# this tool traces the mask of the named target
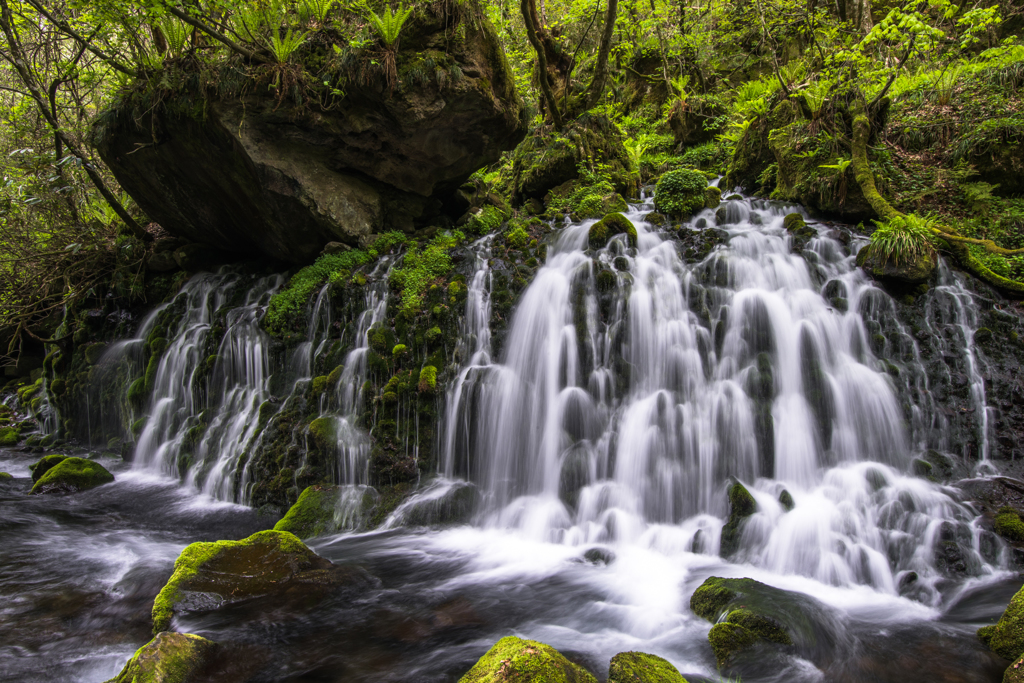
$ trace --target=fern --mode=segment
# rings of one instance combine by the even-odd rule
[[[624,147],[630,162],[633,172],[639,174],[641,166],[642,157],[649,147],[645,141],[629,139],[624,141]]]
[[[179,58],[184,54],[187,43],[190,30],[186,24],[175,17],[167,17],[158,23],[158,27],[166,40],[168,48],[168,55],[172,58]]]
[[[392,49],[397,42],[403,25],[413,11],[412,7],[406,8],[400,7],[393,12],[389,6],[381,15],[367,8],[366,17],[380,37],[386,48]]]
[[[930,220],[911,214],[904,217],[897,217],[883,223],[875,221],[877,228],[871,236],[871,251],[884,263],[888,263],[898,267],[912,265],[922,258],[933,253],[934,249],[932,244],[933,234]]]
[[[283,37],[278,29],[271,30],[270,40],[270,49],[277,62],[282,64],[288,62],[291,56],[301,45],[306,40],[307,32],[295,32],[290,26]]]
[[[232,17],[233,31],[240,39],[253,43],[261,43],[262,30],[267,24],[267,17],[259,6],[254,3],[240,3]]]
[[[301,0],[300,13],[304,14],[307,20],[315,21],[315,23],[322,26],[326,23],[326,19],[334,4],[335,0]]]
[[[852,163],[852,159],[838,158],[836,164],[825,164],[818,166],[822,168],[834,170],[839,174],[843,174]]]

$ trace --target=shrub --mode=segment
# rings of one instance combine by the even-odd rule
[[[884,223],[876,222],[877,228],[871,236],[871,253],[882,262],[897,266],[909,266],[931,256],[934,251],[929,220],[912,215],[908,215],[903,217],[896,217]]]

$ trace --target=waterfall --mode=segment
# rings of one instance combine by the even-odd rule
[[[586,251],[591,220],[567,226],[549,246],[547,259],[517,305],[500,362],[491,362],[485,349],[477,349],[454,382],[446,415],[444,457],[439,469],[446,479],[462,478],[480,487],[485,505],[477,518],[483,527],[512,529],[533,539],[571,545],[624,544],[716,554],[727,508],[726,488],[732,480],[744,481],[758,502],[758,512],[745,522],[738,558],[777,572],[802,574],[835,585],[866,584],[892,594],[912,572],[922,601],[938,601],[934,585],[942,575],[935,558],[940,543],[956,538],[972,573],[984,573],[997,556],[982,557],[973,512],[939,487],[904,474],[913,457],[937,439],[925,426],[941,424],[913,338],[889,334],[906,345],[900,383],[890,375],[893,362],[877,355],[873,315],[893,302],[854,265],[854,255],[821,224],[808,244],[798,246],[782,226],[785,215],[799,208],[743,198],[697,215],[679,230],[681,242],[703,238],[705,230],[719,230],[720,244],[698,263],[685,262],[679,242],[642,219],[649,206],[635,206],[627,215],[638,231],[636,248],[621,234],[594,253]],[[953,276],[946,274],[932,300],[961,328],[965,345],[971,343],[971,297]],[[984,411],[983,384],[974,369],[972,393]],[[795,504],[790,512],[778,499],[784,490]],[[908,425],[902,407],[906,402],[914,419]]]

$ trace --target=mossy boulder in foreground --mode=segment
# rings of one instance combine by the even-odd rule
[[[612,658],[609,671],[609,683],[688,683],[685,679],[671,663],[661,657],[641,652],[624,652],[616,655]]]
[[[60,454],[51,454],[44,457],[32,465],[30,467],[31,476],[33,483],[37,482],[51,469],[61,462],[67,459],[68,456]]]
[[[48,469],[35,483],[31,490],[31,494],[60,493],[73,493],[93,488],[114,481],[114,476],[100,464],[83,458],[69,457],[60,461]]]
[[[551,646],[535,641],[509,636],[498,641],[474,666],[471,670],[460,679],[460,683],[597,683],[596,678],[580,666],[571,662]]]
[[[591,227],[588,233],[588,243],[590,248],[596,250],[606,246],[612,236],[625,233],[630,247],[636,247],[638,239],[636,228],[629,219],[620,213],[609,213]]]
[[[1024,655],[1024,587],[1014,595],[1014,596],[996,625],[984,627],[978,631],[978,635],[983,642],[998,655],[1008,660],[1014,661]]]
[[[195,673],[203,668],[217,644],[197,635],[165,632],[159,634],[137,651],[118,675],[106,683],[185,683],[193,679]]]
[[[154,633],[167,630],[174,616],[185,613],[207,611],[251,599],[276,595],[289,600],[317,600],[341,587],[363,589],[373,585],[373,577],[358,567],[337,566],[316,554],[290,532],[269,530],[257,533],[243,540],[193,543],[184,549],[174,565],[174,572],[155,600],[152,612]]]

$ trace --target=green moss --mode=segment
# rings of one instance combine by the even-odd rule
[[[620,213],[610,213],[592,226],[588,233],[588,243],[591,249],[602,249],[615,234],[626,234],[629,246],[636,248],[638,239],[636,229],[630,220]]]
[[[114,481],[114,476],[101,465],[93,461],[76,457],[70,457],[62,460],[43,474],[33,486],[31,490],[32,494],[59,492],[75,492],[90,489]]]
[[[997,533],[1007,539],[1013,541],[1024,542],[1024,523],[1015,509],[1009,506],[1004,506],[998,512],[994,520],[994,528]]]
[[[996,625],[984,633],[988,640],[987,644],[995,653],[1008,660],[1014,661],[1024,653],[1024,589],[1020,589],[1014,596]]]
[[[303,490],[297,501],[274,527],[275,531],[287,531],[302,539],[314,537],[336,530],[335,515],[339,494],[337,487],[311,486]]]
[[[493,205],[487,205],[472,213],[466,225],[467,232],[477,235],[485,235],[497,231],[509,217],[509,213]]]
[[[509,231],[505,236],[506,243],[511,247],[521,249],[525,247],[530,242],[530,236],[524,228],[520,225]]]
[[[50,392],[55,396],[62,396],[66,393],[67,389],[67,385],[65,380],[61,379],[55,379],[50,383],[49,388]]]
[[[736,579],[732,580],[715,577],[709,577],[692,595],[690,601],[691,610],[698,616],[713,623],[717,622],[720,616],[724,613],[727,606],[738,596],[736,582],[751,581],[750,579]]]
[[[795,504],[794,500],[791,494],[787,490],[783,490],[780,494],[778,499],[780,503],[785,511],[790,511],[794,508]]]
[[[738,609],[730,611],[725,621],[742,626],[764,640],[780,644],[791,645],[793,641],[782,625],[770,617],[744,609]]]
[[[313,379],[311,383],[311,389],[314,397],[321,395],[326,391],[329,385],[329,381],[327,376],[318,376]]]
[[[688,683],[685,679],[671,663],[661,657],[641,652],[624,652],[616,655],[611,660],[609,670],[609,683]]]
[[[737,482],[730,487],[728,494],[730,502],[731,510],[729,519],[723,528],[721,538],[721,557],[728,557],[735,553],[739,548],[742,522],[756,511],[757,505],[753,497],[741,483]]]
[[[460,683],[596,683],[595,677],[581,667],[569,661],[555,649],[545,644],[512,636],[508,636],[498,641],[474,666],[471,670],[460,679]]]
[[[5,472],[0,472],[0,481],[13,479],[13,475],[9,473]]]
[[[127,393],[127,399],[132,406],[141,407],[145,402],[148,395],[144,378],[138,378],[129,387]]]
[[[209,656],[216,647],[216,643],[192,634],[159,632],[159,634],[137,651],[117,676],[107,683],[186,683],[195,678],[196,672],[204,666]]]
[[[312,421],[309,425],[308,432],[315,446],[322,451],[329,451],[337,446],[337,422],[335,418],[331,417],[321,417]]]
[[[187,546],[176,560],[173,574],[155,599],[152,611],[153,625],[153,632],[158,633],[169,628],[176,604],[182,597],[182,589],[187,582],[196,575],[202,566],[230,548],[239,548],[264,545],[284,553],[294,553],[304,555],[313,553],[296,536],[286,531],[266,530],[239,541],[198,542]]]
[[[267,400],[260,405],[258,419],[258,424],[260,428],[265,427],[271,417],[277,413],[279,409],[279,405]]]
[[[98,344],[91,344],[85,348],[84,355],[86,362],[90,365],[94,365],[98,363],[106,349],[106,344],[96,343]]]
[[[138,437],[144,429],[146,421],[149,418],[143,417],[136,420],[131,426],[131,432],[133,436]]]
[[[410,246],[404,257],[401,267],[393,269],[389,277],[389,282],[400,291],[402,300],[401,311],[409,316],[419,313],[422,303],[422,297],[430,285],[436,280],[451,273],[452,265],[449,250],[458,245],[464,236],[458,232],[438,234],[422,249],[417,245]]]
[[[430,342],[434,342],[441,338],[443,333],[439,326],[435,326],[427,330],[425,334],[426,340]]]
[[[20,439],[20,429],[16,426],[8,426],[4,427],[0,427],[0,447],[9,447],[17,445]]]
[[[708,186],[705,190],[705,208],[716,208],[720,205],[722,193],[720,188],[713,186]]]
[[[58,454],[51,454],[44,457],[29,467],[33,483],[36,483],[47,472],[69,456]]]
[[[708,637],[719,668],[725,667],[736,653],[757,643],[759,639],[757,635],[741,625],[727,622],[723,622],[714,625],[709,632]]]
[[[419,379],[417,387],[420,393],[433,393],[436,387],[437,373],[437,368],[433,366],[425,366],[420,370]]]
[[[336,387],[342,375],[344,370],[344,366],[338,365],[328,374],[327,379],[328,386],[332,388]]]
[[[683,217],[689,216],[703,208],[706,203],[706,191],[708,184],[706,177],[700,172],[688,169],[677,169],[663,174],[658,181],[655,194],[655,204],[658,211],[672,216]]]
[[[20,402],[26,404],[43,389],[43,380],[41,377],[40,379],[30,384],[23,386],[16,391]]]
[[[387,253],[406,240],[404,234],[397,232],[389,232],[381,235],[367,251],[355,249],[340,253],[322,255],[312,264],[302,269],[292,276],[287,285],[272,297],[263,323],[266,330],[275,335],[283,335],[301,322],[303,312],[308,301],[314,293],[334,275],[340,273],[348,274],[354,269],[368,263],[381,254]]]
[[[392,358],[399,358],[405,355],[407,351],[407,346],[404,344],[398,344],[393,347],[392,352]]]

